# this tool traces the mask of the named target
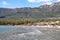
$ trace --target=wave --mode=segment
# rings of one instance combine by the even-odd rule
[[[25,33],[23,33],[19,34],[21,33],[17,34],[11,35],[4,40],[21,40],[19,39],[24,40],[38,40],[39,36],[44,34],[39,30],[35,28],[27,28],[27,29],[31,30]]]

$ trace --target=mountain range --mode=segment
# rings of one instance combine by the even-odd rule
[[[0,8],[0,19],[15,19],[13,20],[17,19],[15,20],[24,19],[34,19],[47,18],[60,18],[60,2],[56,2],[50,5],[44,4],[46,5],[40,5],[42,6],[32,8],[30,7],[17,8],[12,8],[14,9],[10,8]]]

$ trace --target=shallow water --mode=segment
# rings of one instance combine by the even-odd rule
[[[25,27],[19,26],[21,27],[13,26],[0,26],[0,39],[3,40],[60,40],[60,29],[58,28],[49,28],[37,27]]]

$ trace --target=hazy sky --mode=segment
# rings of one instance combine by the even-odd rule
[[[54,2],[59,2],[60,0],[0,0],[0,7],[9,8],[14,8],[27,7],[36,7],[44,4],[48,4],[49,5],[53,3]]]

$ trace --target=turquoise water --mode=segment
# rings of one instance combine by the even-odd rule
[[[7,33],[8,35],[10,31],[16,28],[17,27],[11,26],[0,26],[0,40],[2,37],[2,39],[6,37],[7,35]]]
[[[0,32],[6,32],[11,30],[15,28],[14,26],[0,26]]]
[[[37,27],[28,27],[30,26],[26,27],[20,26],[21,27],[13,26],[0,26],[0,40],[60,40],[60,28],[49,28]]]

